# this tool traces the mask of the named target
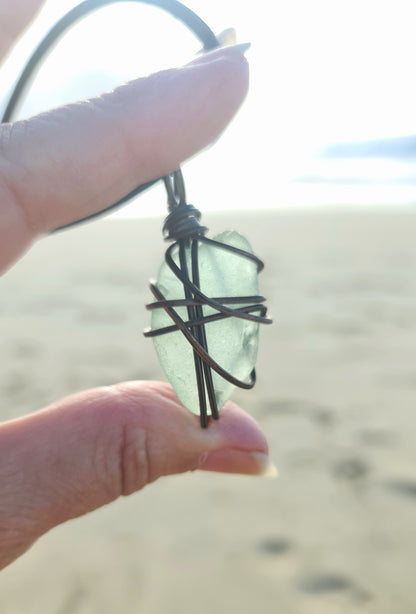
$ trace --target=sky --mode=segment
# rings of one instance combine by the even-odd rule
[[[336,0],[189,0],[185,3],[203,18],[216,33],[230,27],[236,28],[238,42],[251,42],[252,46],[247,55],[251,69],[250,93],[243,107],[224,135],[215,145],[186,164],[183,169],[190,201],[202,210],[209,209],[290,207],[320,203],[387,202],[416,199],[416,188],[388,184],[388,178],[405,173],[397,161],[324,161],[316,155],[329,143],[416,134],[416,90],[413,77],[415,49],[413,0]],[[24,117],[68,101],[97,94],[127,80],[165,67],[179,65],[192,59],[201,45],[184,26],[159,9],[130,1],[100,10],[82,21],[63,37],[40,71],[27,95],[19,116]],[[25,60],[43,35],[65,12],[78,2],[71,0],[49,0],[33,26],[25,35],[9,58],[0,74],[0,95],[3,100]],[[165,197],[162,188],[156,188],[125,209],[122,214],[157,215],[165,209]],[[370,185],[357,185],[348,180],[359,175],[370,177]],[[331,182],[321,182],[321,176],[331,177]]]

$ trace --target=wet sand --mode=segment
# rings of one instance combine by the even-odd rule
[[[416,561],[416,209],[347,210],[323,209],[274,213],[203,216],[213,234],[231,226],[246,234],[267,265],[260,278],[261,290],[267,297],[275,325],[262,329],[257,384],[252,392],[237,391],[233,398],[255,416],[268,436],[272,457],[281,472],[277,480],[198,473],[163,479],[136,495],[60,527],[41,539],[27,554],[0,574],[0,614],[192,613],[265,614],[410,614],[416,611],[414,572]],[[89,387],[130,379],[163,378],[150,341],[140,335],[150,319],[143,305],[151,299],[147,281],[155,275],[165,247],[160,236],[160,220],[141,220],[107,220],[41,240],[21,262],[0,281],[0,364],[0,420],[31,412],[61,396]]]

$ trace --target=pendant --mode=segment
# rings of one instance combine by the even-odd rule
[[[259,323],[268,324],[272,322],[266,315],[265,298],[259,295],[257,277],[264,264],[255,256],[247,239],[235,231],[226,231],[211,239],[205,236],[207,228],[200,224],[200,212],[191,205],[186,204],[185,192],[181,170],[173,173],[173,184],[170,177],[164,178],[170,211],[163,228],[166,240],[175,241],[167,250],[156,281],[151,283],[150,287],[156,301],[146,306],[152,311],[151,328],[143,334],[152,338],[161,366],[181,402],[192,412],[200,415],[201,427],[207,427],[209,418],[218,419],[219,411],[230,397],[236,386],[248,389],[255,385],[255,365],[258,347]]]

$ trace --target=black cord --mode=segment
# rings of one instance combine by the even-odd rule
[[[53,27],[40,43],[28,61],[12,92],[1,120],[2,123],[11,121],[17,106],[24,94],[30,80],[53,45],[64,33],[78,21],[94,11],[103,7],[121,2],[139,2],[157,7],[166,11],[176,18],[189,28],[202,44],[205,51],[213,49],[220,45],[215,35],[205,22],[189,8],[176,0],[85,0],[72,9],[59,21]],[[157,182],[160,178],[141,185],[112,205],[98,212],[69,224],[56,230],[67,228],[103,215],[119,207]]]

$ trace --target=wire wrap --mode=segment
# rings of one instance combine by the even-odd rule
[[[234,317],[268,325],[273,321],[266,317],[267,309],[263,304],[266,299],[262,296],[228,297],[207,297],[200,288],[198,254],[199,243],[204,243],[214,248],[224,250],[250,260],[256,264],[258,273],[264,268],[263,262],[256,256],[249,252],[204,236],[207,229],[199,223],[201,213],[191,205],[187,205],[182,174],[179,169],[172,175],[172,184],[167,176],[165,180],[170,211],[162,229],[167,239],[176,241],[165,252],[165,262],[178,280],[183,284],[185,299],[167,299],[155,283],[150,283],[150,289],[157,300],[145,306],[150,310],[164,309],[174,323],[170,326],[144,332],[145,337],[153,337],[179,331],[183,334],[193,348],[195,368],[199,398],[201,427],[205,428],[208,424],[206,393],[208,397],[212,417],[217,420],[219,415],[212,378],[211,369],[233,385],[242,388],[251,389],[257,380],[254,368],[247,381],[241,381],[225,370],[209,354],[206,336],[205,326],[219,320],[230,317]],[[186,321],[176,312],[175,307],[186,307],[188,316]],[[191,255],[191,271],[189,273],[185,251],[190,246]],[[203,306],[213,308],[216,313],[204,316]],[[179,254],[179,267],[173,256],[177,250]]]

